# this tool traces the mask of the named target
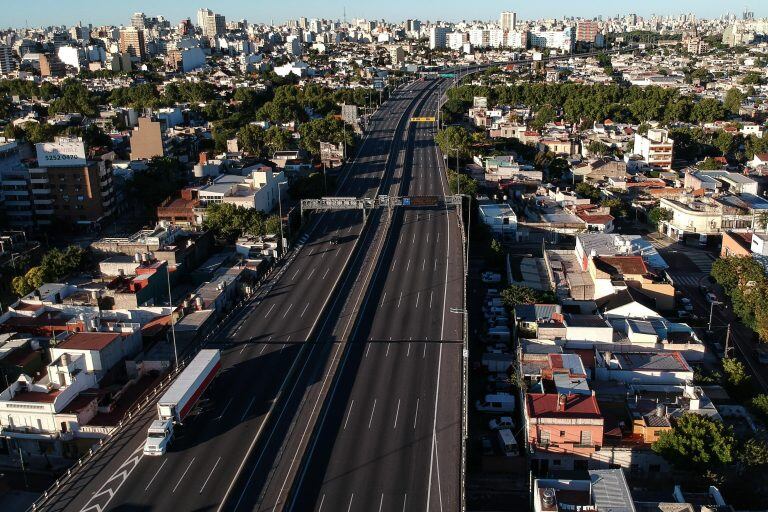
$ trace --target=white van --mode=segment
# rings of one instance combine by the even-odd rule
[[[519,455],[518,445],[514,436],[510,429],[501,429],[497,431],[497,435],[501,449],[503,453],[506,457],[515,457]]]
[[[488,394],[483,401],[479,400],[476,401],[476,408],[479,412],[498,413],[513,413],[515,406],[515,397],[509,393],[499,393],[495,394]]]

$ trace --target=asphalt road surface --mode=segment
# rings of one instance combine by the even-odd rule
[[[292,494],[289,510],[372,511],[380,510],[449,511],[459,510],[461,482],[461,399],[462,315],[451,313],[452,308],[463,309],[463,275],[461,238],[456,211],[443,208],[394,210],[391,233],[381,255],[381,262],[372,280],[367,303],[361,310],[359,325],[345,355],[303,467]],[[434,124],[410,124],[404,163],[391,187],[389,195],[448,195],[442,157],[434,144]],[[437,89],[414,115],[434,115],[437,107]]]

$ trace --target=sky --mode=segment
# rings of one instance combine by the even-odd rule
[[[726,2],[722,0],[649,0],[634,3],[603,0],[549,0],[545,2],[484,0],[432,0],[428,1],[398,0],[371,1],[351,0],[199,0],[195,3],[185,0],[0,0],[3,5],[0,27],[34,27],[54,25],[73,25],[80,21],[85,25],[129,25],[132,12],[144,12],[150,16],[163,15],[174,24],[182,19],[191,18],[194,23],[198,7],[207,7],[233,20],[246,19],[251,22],[278,23],[304,16],[311,18],[342,19],[345,6],[347,19],[357,18],[380,19],[397,22],[408,19],[459,21],[463,19],[497,19],[501,10],[516,10],[519,19],[532,19],[569,16],[591,17],[602,15],[606,17],[633,12],[639,15],[693,13],[702,18],[714,18],[730,12],[740,13],[749,2]],[[768,3],[764,0],[753,0],[750,8],[758,18],[768,16]]]

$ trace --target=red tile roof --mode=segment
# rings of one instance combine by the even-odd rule
[[[33,392],[27,391],[18,393],[13,397],[12,401],[17,402],[49,403],[53,403],[55,399],[62,391],[57,389],[46,393],[40,392]]]
[[[582,395],[572,394],[566,396],[566,404],[564,410],[557,411],[559,394],[543,394],[529,393],[526,397],[526,406],[530,417],[535,418],[547,417],[552,418],[577,417],[592,418],[601,418],[602,416],[595,396],[591,395]]]
[[[120,333],[84,332],[78,332],[73,334],[63,342],[58,344],[56,348],[63,348],[77,350],[100,350],[112,343],[120,337]]]

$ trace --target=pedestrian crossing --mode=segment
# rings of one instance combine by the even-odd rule
[[[695,266],[702,272],[706,274],[710,274],[712,269],[713,260],[713,256],[711,254],[704,252],[700,252],[686,252],[685,256],[692,261]]]
[[[690,286],[698,286],[700,282],[705,276],[705,274],[701,272],[689,272],[668,270],[667,273],[675,287]]]

